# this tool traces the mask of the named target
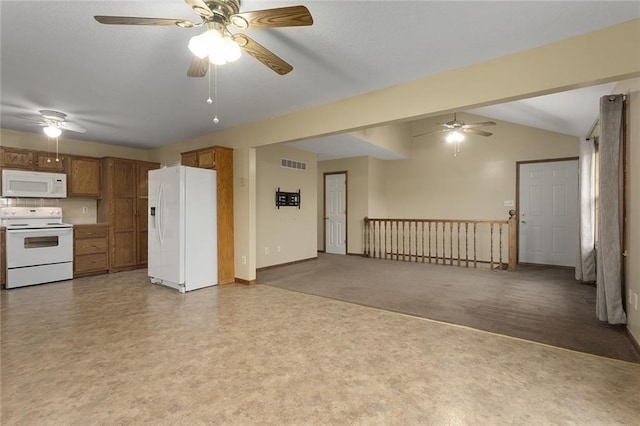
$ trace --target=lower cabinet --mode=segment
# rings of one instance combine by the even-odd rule
[[[107,273],[109,269],[109,226],[106,224],[93,224],[89,225],[74,225],[74,278],[84,276],[102,274]]]

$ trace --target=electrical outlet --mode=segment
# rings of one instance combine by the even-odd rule
[[[277,247],[277,252],[281,252],[281,247],[279,244]]]
[[[242,264],[246,264],[247,262],[247,258],[246,256],[242,256],[241,258],[241,262]]]
[[[270,252],[270,251],[269,247],[265,247],[265,250],[264,251],[267,256]]]
[[[634,310],[637,310],[638,308],[638,294],[634,292],[633,295],[633,302]]]
[[[82,207],[82,212],[83,214],[87,214],[88,212],[88,207]]]

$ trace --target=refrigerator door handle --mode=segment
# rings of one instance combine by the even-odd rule
[[[165,244],[164,243],[163,233],[163,216],[162,218],[163,212],[163,195],[164,189],[163,184],[160,184],[158,192],[158,206],[156,214],[156,222],[157,224],[156,229],[157,235],[161,245]]]

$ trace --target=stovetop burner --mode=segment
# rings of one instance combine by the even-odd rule
[[[0,226],[5,226],[8,230],[17,229],[33,229],[56,228],[69,228],[74,226],[62,222],[62,208],[58,207],[2,207],[0,210]]]

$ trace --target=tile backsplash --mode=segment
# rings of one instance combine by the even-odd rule
[[[75,198],[58,199],[38,198],[8,198],[0,197],[0,207],[8,206],[29,207],[62,207],[63,211],[63,221],[67,223],[76,224],[92,224],[97,222],[97,200],[93,199]]]

